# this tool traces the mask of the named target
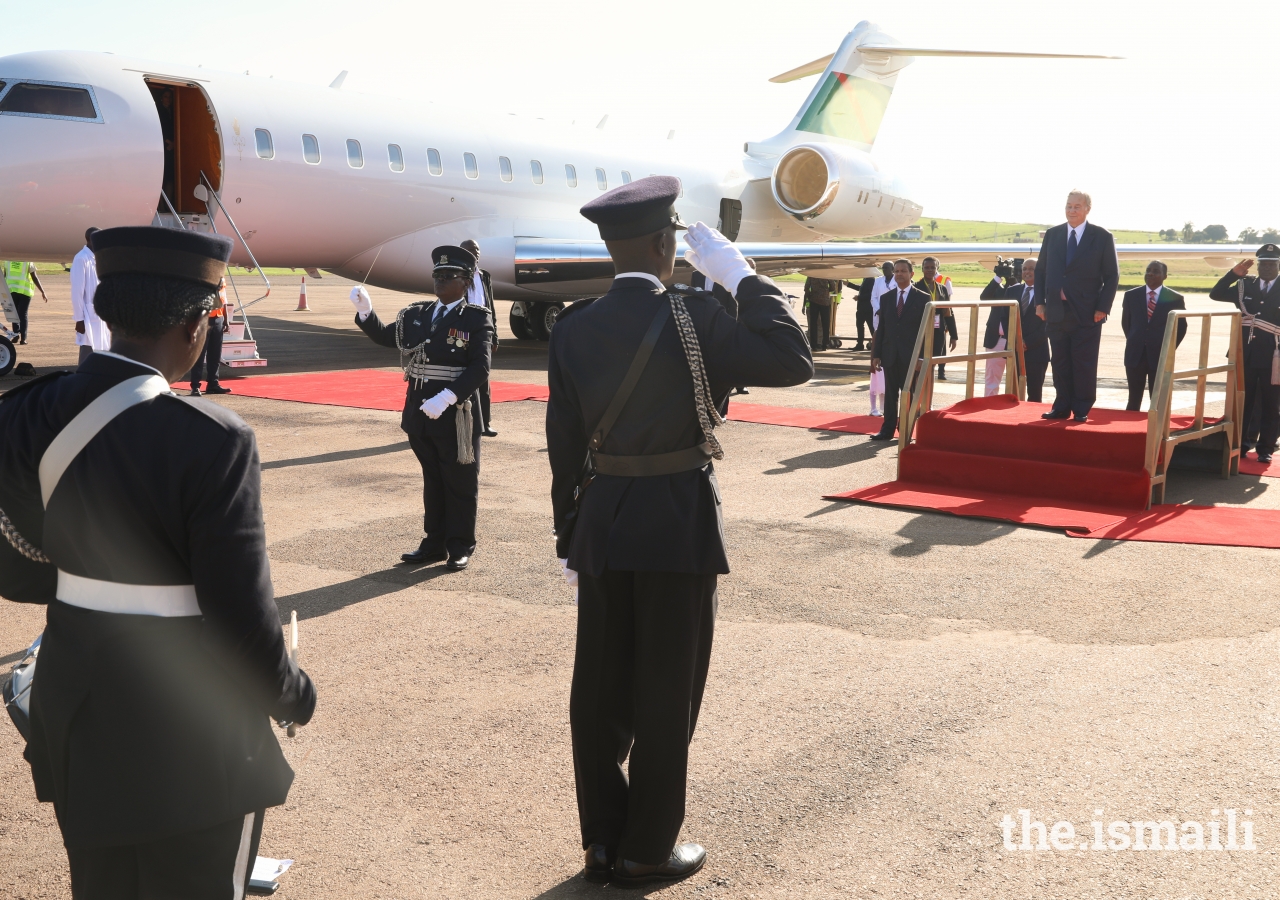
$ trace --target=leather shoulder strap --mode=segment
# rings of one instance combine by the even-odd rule
[[[591,450],[599,450],[632,393],[656,345],[657,340],[670,314],[670,302],[664,293],[663,300],[650,325],[622,382],[598,424],[590,440],[589,445]]]
[[[162,394],[170,392],[170,387],[160,375],[142,375],[127,380],[116,385],[90,403],[61,430],[42,456],[38,470],[43,504],[46,508],[50,498],[67,467],[100,430],[117,416],[133,406]]]

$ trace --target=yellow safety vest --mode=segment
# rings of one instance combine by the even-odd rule
[[[6,284],[10,293],[17,293],[29,296],[34,294],[34,286],[31,276],[31,264],[27,262],[7,261],[5,265]]]

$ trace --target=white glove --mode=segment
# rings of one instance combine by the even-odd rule
[[[438,419],[449,406],[457,402],[456,396],[450,389],[444,389],[431,398],[423,402],[419,409],[431,419]]]
[[[578,588],[578,573],[568,568],[566,559],[559,559],[562,569],[562,573],[569,587]]]
[[[736,294],[737,287],[744,278],[755,274],[737,247],[715,229],[699,221],[693,224],[686,233],[685,240],[688,248],[683,258],[711,281],[722,285],[732,294]]]
[[[360,320],[363,321],[372,311],[372,305],[370,296],[363,285],[358,285],[353,287],[350,293],[350,300],[355,307],[359,315]]]

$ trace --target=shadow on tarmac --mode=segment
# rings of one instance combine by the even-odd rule
[[[315,618],[416,585],[427,583],[441,577],[458,574],[446,569],[443,563],[418,568],[405,564],[354,578],[343,582],[275,598],[283,624],[289,622],[285,610],[297,610],[299,619]]]
[[[262,463],[260,467],[262,470],[309,465],[364,458],[411,450],[410,444],[406,441],[375,447],[333,452],[304,457],[271,461]]]

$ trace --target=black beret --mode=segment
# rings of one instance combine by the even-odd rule
[[[476,267],[476,259],[474,255],[465,249],[457,246],[446,245],[437,247],[432,252],[432,257],[434,264],[433,272],[443,270],[456,270],[461,271],[468,275],[473,275]]]
[[[580,211],[583,216],[598,226],[602,240],[622,240],[651,234],[673,226],[682,229],[687,227],[680,219],[673,205],[680,193],[680,181],[676,177],[654,175],[625,184],[605,193],[583,206]]]
[[[90,246],[94,253],[98,276],[103,279],[120,274],[135,274],[177,278],[217,287],[221,278],[225,275],[232,248],[232,241],[224,236],[170,228],[149,227],[120,227],[97,231],[90,236]]]
[[[1269,243],[1261,246],[1256,253],[1257,260],[1280,260],[1280,247],[1273,243]]]

